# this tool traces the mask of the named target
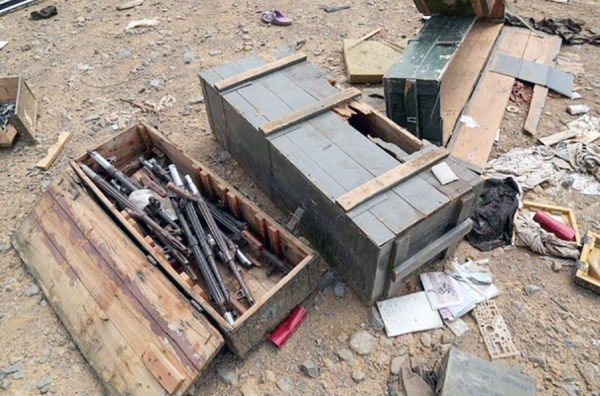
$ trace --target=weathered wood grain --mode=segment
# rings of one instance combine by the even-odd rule
[[[59,135],[58,141],[48,149],[47,155],[36,164],[36,168],[40,169],[45,170],[49,169],[70,139],[72,134],[69,132],[64,132]]]

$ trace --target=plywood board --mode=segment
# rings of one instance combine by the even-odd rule
[[[375,41],[368,41],[360,42],[356,39],[347,39],[343,41],[344,49],[344,55],[348,77],[348,81],[353,84],[358,83],[380,83],[385,73],[389,70],[392,65],[398,61],[400,53],[390,46],[383,42]]]
[[[448,147],[451,155],[471,164],[478,169],[483,169],[488,159],[512,89],[514,78],[489,71],[489,67],[496,58],[493,54],[463,114],[471,118],[477,123],[473,126],[461,122],[457,125]],[[499,40],[499,45],[496,52],[519,57],[524,55],[532,33],[528,30],[514,27],[504,27]]]
[[[149,263],[143,253],[133,245],[121,230],[79,183],[71,171],[59,175],[13,236],[12,243],[36,278],[44,292],[83,353],[109,391],[114,394],[157,394],[182,395],[198,377],[206,364],[223,345],[223,337],[202,316],[193,314],[195,310],[163,274]]]

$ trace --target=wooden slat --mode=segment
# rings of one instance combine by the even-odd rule
[[[562,141],[574,138],[578,135],[576,131],[567,130],[562,132],[556,133],[555,134],[538,139],[540,143],[544,145],[549,147],[554,145]]]
[[[448,155],[448,151],[443,148],[437,148],[416,157],[408,162],[404,163],[357,188],[339,197],[336,201],[345,211],[348,211],[370,198],[388,189],[414,175],[429,166],[444,158]]]
[[[525,132],[531,135],[536,135],[538,125],[546,100],[548,93],[548,88],[535,84],[528,114],[525,122],[524,129]],[[541,56],[531,60],[546,65],[555,65],[557,56],[560,51],[562,40],[559,36],[544,35],[542,39],[530,40],[538,44],[539,51],[535,51]],[[531,54],[529,46],[528,47],[528,54]]]
[[[443,121],[443,144],[448,141],[459,117],[478,79],[502,28],[503,24],[477,21],[456,54],[444,76],[440,91],[441,113]]]
[[[361,95],[361,92],[355,88],[349,88],[310,104],[274,120],[268,122],[260,127],[259,129],[267,136],[284,129],[292,126],[323,113],[343,103],[353,99]]]
[[[11,147],[13,144],[15,140],[17,133],[16,129],[11,125],[9,124],[7,127],[7,129],[5,133],[0,132],[0,147]]]
[[[263,76],[306,60],[307,56],[304,54],[298,53],[269,63],[248,71],[239,74],[221,81],[215,84],[215,89],[220,92],[224,90],[229,89],[249,81],[259,78]]]
[[[60,134],[58,141],[49,148],[46,156],[36,164],[36,167],[43,170],[48,170],[54,162],[65,146],[71,137],[71,132],[66,131]]]
[[[185,380],[184,375],[178,371],[176,367],[164,357],[164,351],[160,351],[154,343],[150,343],[149,347],[142,355],[142,359],[147,367],[154,373],[157,379],[169,394],[173,394],[180,389]]]
[[[450,141],[449,148],[451,155],[469,163],[478,169],[483,169],[488,159],[510,95],[514,81],[513,77],[502,75],[498,73],[491,72],[489,68],[495,58],[495,53],[491,58],[465,110],[464,115],[471,117],[477,122],[477,126],[469,127],[463,123],[458,124]],[[498,48],[496,52],[518,57],[522,57],[529,41],[531,34],[530,30],[512,27],[505,27],[502,32]]]

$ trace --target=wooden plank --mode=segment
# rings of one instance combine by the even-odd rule
[[[549,90],[545,86],[535,85],[533,90],[533,94],[524,127],[524,131],[529,134],[535,136],[539,122],[546,100]],[[556,60],[561,48],[562,40],[559,36],[544,35],[541,39],[536,36],[529,39],[533,43],[539,43],[537,52],[538,58],[532,60],[538,63],[551,66],[556,64]],[[532,53],[528,45],[528,55]]]
[[[36,167],[43,170],[48,170],[54,162],[65,146],[71,137],[71,132],[66,131],[60,134],[57,142],[51,146],[48,150],[47,155],[36,164]]]
[[[400,165],[395,168],[339,197],[336,201],[346,212],[350,210],[366,200],[384,191],[405,180],[447,156],[448,152],[443,148],[436,148],[436,149],[423,154],[407,162]]]
[[[426,217],[450,201],[447,196],[440,192],[420,177],[411,177],[391,189],[401,197],[420,213]]]
[[[370,212],[391,230],[396,235],[400,234],[422,218],[421,214],[416,211],[412,206],[403,199],[394,193],[387,192],[388,198],[370,209]]]
[[[478,124],[472,128],[463,123],[458,123],[449,144],[449,148],[451,155],[469,163],[478,169],[483,169],[488,159],[512,89],[514,78],[489,71],[497,53],[501,53],[522,58],[532,33],[528,30],[512,27],[504,27],[499,42],[498,48],[492,56],[463,114],[470,117]]]
[[[3,148],[11,147],[13,144],[17,135],[17,131],[16,130],[13,126],[9,124],[7,127],[6,132],[2,133],[0,131],[0,147],[5,147]]]
[[[173,394],[178,391],[185,381],[184,375],[178,371],[176,367],[164,357],[164,351],[159,351],[158,347],[153,343],[150,343],[149,347],[142,355],[142,359],[146,365],[153,373],[157,373],[156,377],[163,387],[169,394]]]
[[[502,28],[503,24],[477,21],[457,52],[443,78],[440,91],[441,113],[443,121],[443,142],[446,143],[449,139],[459,117],[478,79]]]
[[[572,130],[569,130],[557,133],[552,135],[537,139],[539,142],[546,146],[550,147],[562,141],[574,138],[577,136],[577,131]]]
[[[269,63],[251,70],[239,74],[221,81],[215,84],[214,87],[220,92],[224,90],[229,89],[249,81],[256,79],[260,77],[285,68],[300,62],[306,61],[307,57],[305,54],[298,53]]]
[[[17,98],[18,93],[19,81],[19,76],[12,76],[0,78],[0,103],[15,103]]]
[[[271,121],[261,126],[259,129],[267,136],[279,131],[297,124],[308,119],[313,118],[343,103],[353,99],[361,95],[361,92],[355,88],[349,88],[335,94],[303,107],[277,119]]]

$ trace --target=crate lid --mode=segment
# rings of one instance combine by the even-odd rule
[[[193,384],[207,364],[225,343],[222,335],[184,297],[159,269],[151,265],[144,254],[126,235],[81,185],[73,170],[60,173],[12,237],[12,242],[78,346],[111,394],[157,394],[182,395]]]

